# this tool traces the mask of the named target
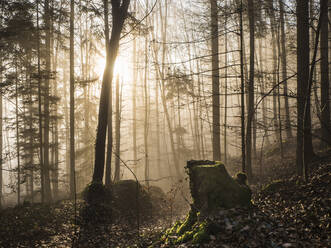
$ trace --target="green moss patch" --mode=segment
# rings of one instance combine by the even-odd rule
[[[166,243],[175,245],[190,242],[194,244],[199,244],[205,241],[209,240],[209,231],[208,227],[209,225],[207,221],[199,221],[198,219],[199,213],[191,210],[183,222],[177,221],[172,228],[168,229],[162,237],[161,240]]]

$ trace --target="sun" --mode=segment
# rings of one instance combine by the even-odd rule
[[[128,61],[126,61],[124,57],[120,56],[119,55],[116,59],[114,69],[114,78],[118,76],[123,80],[125,81],[129,81],[131,78],[131,72],[130,70]],[[106,58],[104,57],[99,57],[96,64],[95,71],[99,78],[102,78],[104,71],[106,63]]]

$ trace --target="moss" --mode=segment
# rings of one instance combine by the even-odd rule
[[[196,211],[195,211],[191,209],[189,212],[189,213],[184,222],[178,228],[176,232],[176,234],[181,235],[190,229],[194,224],[197,220],[197,215]]]
[[[169,235],[171,235],[176,234],[176,233],[178,229],[182,224],[184,222],[178,221],[176,221],[174,225],[170,228],[165,231],[164,235],[162,235],[160,240],[165,242],[168,243],[168,239]]]
[[[188,231],[186,232],[178,238],[177,239],[175,242],[177,244],[185,243],[191,240],[192,240],[193,236],[194,236],[194,232],[192,231]]]
[[[197,230],[193,236],[192,243],[195,244],[199,244],[204,242],[210,239],[209,238],[208,226],[207,222],[203,222],[203,223],[199,225]]]
[[[191,230],[187,231],[180,236],[175,242],[177,244],[184,243],[190,241],[192,241],[193,244],[199,244],[209,240],[209,233],[208,228],[208,224],[206,221],[201,223],[198,222],[194,224]]]
[[[206,221],[201,222],[197,221],[197,215],[191,210],[189,214],[184,222],[176,222],[172,228],[168,229],[161,239],[163,242],[173,244],[180,244],[185,243],[191,241],[195,244],[203,243],[205,241],[209,239],[209,234],[212,229],[210,228],[210,224]],[[176,239],[170,239],[169,236],[176,237]]]

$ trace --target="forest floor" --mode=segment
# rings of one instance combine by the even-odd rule
[[[178,245],[174,245],[160,241],[165,230],[171,226],[176,219],[183,219],[185,216],[183,211],[179,211],[175,215],[167,208],[156,212],[151,216],[146,216],[141,219],[139,225],[139,233],[136,219],[118,220],[114,223],[81,225],[79,218],[74,215],[75,208],[78,216],[83,204],[82,200],[78,201],[76,208],[72,201],[62,201],[52,205],[28,204],[0,211],[0,247],[109,247],[113,248],[118,247],[221,247],[225,248],[236,247],[330,247],[331,241],[331,156],[325,154],[312,162],[310,177],[306,183],[294,176],[293,166],[289,166],[284,169],[280,163],[277,177],[274,172],[278,160],[273,160],[272,171],[265,170],[265,178],[272,179],[267,185],[263,179],[264,186],[258,185],[253,185],[253,206],[250,210],[237,208],[221,211],[215,215],[209,217],[209,221],[218,226],[217,232],[212,232],[204,243],[197,245],[189,242]]]

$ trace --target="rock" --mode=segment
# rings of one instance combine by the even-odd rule
[[[146,190],[140,184],[133,180],[122,180],[115,183],[112,187],[112,191],[114,199],[113,198],[114,205],[114,209],[122,214],[130,216],[140,214],[148,214],[152,208],[151,198],[149,196]]]

